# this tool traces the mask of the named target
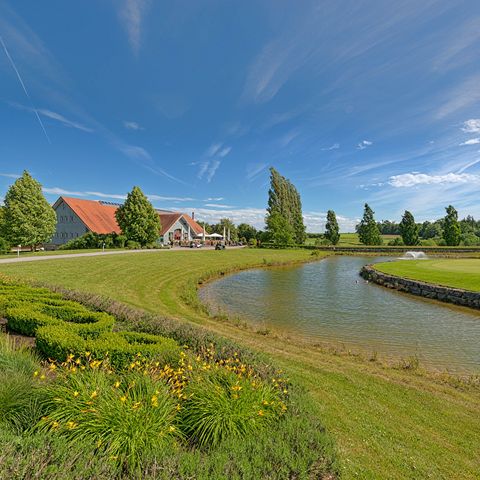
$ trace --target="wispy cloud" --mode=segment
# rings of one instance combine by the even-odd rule
[[[340,148],[340,144],[339,143],[335,143],[329,147],[322,148],[321,150],[324,151],[328,151],[335,150]]]
[[[232,149],[231,147],[225,147],[218,153],[218,157],[219,156],[223,158],[227,156],[230,153]]]
[[[132,121],[124,121],[123,123],[124,127],[128,130],[132,130],[136,131],[140,130],[144,130],[144,129],[141,125],[136,122]]]
[[[222,209],[229,208],[234,208],[234,206],[222,204],[211,203],[207,203],[203,206],[207,207],[218,208],[224,208]]]
[[[357,149],[362,150],[363,150],[367,148],[372,145],[373,145],[373,142],[368,140],[363,140],[357,145]]]
[[[480,138],[473,138],[459,144],[460,146],[464,146],[475,145],[480,144]]]
[[[149,0],[123,0],[122,6],[119,12],[119,16],[126,30],[131,48],[135,55],[138,55],[141,46],[142,34],[142,26],[145,14],[150,3]]]
[[[201,179],[205,178],[209,184],[212,180],[221,164],[223,158],[224,158],[232,151],[232,147],[225,145],[221,142],[211,144],[205,153],[207,160],[200,162],[194,162],[195,165],[199,164],[199,169],[197,173],[197,178]]]
[[[446,95],[446,100],[437,109],[434,116],[438,119],[442,119],[456,112],[464,110],[473,106],[480,101],[480,90],[478,86],[480,83],[480,74],[474,74],[448,91]]]
[[[205,202],[216,202],[224,200],[224,197],[210,197],[203,200]]]
[[[475,165],[479,163],[480,163],[480,159],[479,159],[472,161],[463,166],[459,169],[457,173],[461,173]]]
[[[11,178],[15,179],[20,178],[21,175],[17,174],[7,173],[0,173],[0,176],[4,177]]]
[[[420,185],[429,185],[436,184],[434,185],[445,184],[464,184],[473,183],[477,184],[480,183],[480,175],[476,175],[463,173],[450,173],[443,175],[432,175],[420,173],[408,173],[399,175],[391,176],[389,180],[389,184],[394,187],[399,188],[412,187]]]
[[[480,133],[480,119],[468,119],[470,120],[465,121],[462,128],[463,131],[469,133]]]
[[[211,146],[207,149],[206,154],[207,157],[211,157],[215,156],[220,149],[221,149],[222,145],[221,143],[215,143],[211,145],[209,145]]]
[[[266,163],[254,163],[252,164],[248,164],[247,167],[247,172],[246,177],[248,181],[252,181],[256,178],[267,168],[268,164]]]
[[[37,113],[45,117],[56,121],[67,127],[77,129],[86,132],[90,133],[94,131],[93,129],[85,126],[75,121],[70,120],[61,114],[55,112],[48,109],[41,109],[43,108],[36,109],[29,107],[13,102],[7,102],[12,106],[19,109],[31,112]]]
[[[6,56],[15,73],[20,84],[24,92],[32,107],[31,107],[46,138],[49,144],[51,141],[49,137],[42,121],[37,110],[34,105],[29,93],[13,59],[10,54],[4,41],[0,35],[0,42],[4,50]]]
[[[80,197],[93,197],[109,199],[121,200],[125,200],[128,194],[115,194],[93,191],[73,191],[57,187],[43,187],[43,191],[48,194],[56,195],[60,195]],[[191,197],[166,196],[154,194],[146,194],[147,198],[148,198],[152,201],[169,201],[180,202],[195,201],[195,199]]]

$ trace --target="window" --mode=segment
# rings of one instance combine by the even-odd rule
[[[73,222],[74,221],[74,217],[72,216],[70,216],[70,221]]]

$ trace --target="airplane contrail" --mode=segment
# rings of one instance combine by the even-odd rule
[[[30,103],[38,121],[47,140],[50,145],[51,141],[47,133],[43,123],[33,102],[29,94],[21,76],[11,56],[10,55],[5,43],[4,42],[2,37],[0,35],[0,42],[11,65],[15,72],[25,94],[30,102]]]

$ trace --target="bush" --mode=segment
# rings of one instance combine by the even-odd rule
[[[0,254],[6,254],[10,253],[11,249],[11,246],[5,238],[0,237]]]
[[[135,372],[119,378],[101,369],[88,369],[80,373],[62,375],[45,389],[46,399],[44,406],[47,416],[38,424],[37,429],[50,432],[54,436],[61,436],[71,445],[86,439],[101,452],[106,454],[119,466],[131,472],[139,469],[147,459],[157,456],[163,456],[174,448],[179,432],[174,423],[177,411],[176,404],[165,384],[139,372]]]
[[[437,244],[434,239],[423,239],[425,240],[421,240],[420,243],[421,246],[426,246],[428,247],[433,246],[431,247],[437,246]]]
[[[129,240],[126,243],[126,248],[131,249],[141,249],[142,247],[140,243],[135,241]]]
[[[220,369],[199,376],[190,381],[185,390],[187,400],[182,408],[181,422],[182,428],[186,435],[201,446],[217,446],[224,438],[234,437],[241,438],[254,435],[278,418],[286,407],[280,400],[278,392],[272,386],[266,385],[259,381],[241,377],[232,372]]]
[[[16,306],[7,306],[5,316],[8,321],[8,327],[9,329],[27,336],[35,336],[38,328],[49,325],[60,325],[64,330],[68,329],[68,324],[77,324],[77,330],[92,333],[99,333],[105,331],[112,330],[114,323],[114,319],[112,316],[102,312],[93,312],[89,311],[83,307],[76,308],[69,306],[61,306],[61,307],[23,302],[24,303]]]
[[[102,360],[108,358],[113,368],[121,370],[127,368],[132,361],[140,354],[146,358],[154,359],[163,364],[176,364],[179,358],[180,348],[174,340],[164,337],[133,332],[109,332],[105,331],[100,333],[88,331],[77,326],[68,328],[61,324],[40,327],[36,333],[36,346],[46,356],[62,362],[67,360],[69,355],[84,356],[88,352],[92,359]]]
[[[396,237],[396,238],[389,241],[388,244],[390,246],[403,246],[405,245],[401,237]]]

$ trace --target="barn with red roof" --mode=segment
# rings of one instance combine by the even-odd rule
[[[114,215],[119,205],[115,203],[61,196],[53,205],[57,218],[56,231],[52,240],[53,245],[61,245],[70,240],[80,237],[88,232],[101,234],[122,233]],[[158,242],[165,244],[184,242],[188,242],[200,237],[204,233],[202,228],[193,217],[185,213],[157,210],[161,223],[161,231]]]

